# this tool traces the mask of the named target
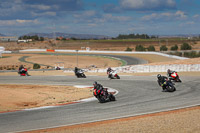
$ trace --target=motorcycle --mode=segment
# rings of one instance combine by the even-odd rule
[[[177,82],[182,82],[179,77],[179,76],[176,71],[173,71],[171,74],[171,76],[169,76],[169,79],[174,81]]]
[[[108,92],[107,88],[104,88],[101,90],[94,89],[93,91],[93,95],[98,99],[100,103],[103,103],[111,101],[115,101],[116,100],[114,95],[112,93]]]
[[[163,84],[163,85],[164,89],[168,90],[166,91],[168,92],[172,92],[176,91],[176,89],[174,85],[176,85],[172,83],[171,80],[167,79],[166,80]],[[160,86],[162,83],[159,82],[159,81],[158,79],[158,83]]]
[[[19,69],[18,74],[21,76],[30,76],[28,73],[28,72],[27,68],[24,68],[20,70]]]
[[[76,73],[75,71],[75,75],[78,77],[76,78],[86,78],[86,75],[85,75],[83,70],[79,69]]]
[[[108,78],[113,79],[120,79],[120,78],[116,71],[114,70],[108,73]]]

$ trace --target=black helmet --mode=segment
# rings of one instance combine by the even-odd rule
[[[97,81],[94,81],[93,85],[97,85]]]
[[[158,80],[161,76],[159,73],[157,76]]]

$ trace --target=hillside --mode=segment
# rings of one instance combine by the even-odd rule
[[[109,37],[104,35],[100,35],[86,34],[75,34],[65,33],[55,32],[53,33],[29,33],[24,35],[28,36],[32,36],[36,35],[40,37],[54,38],[59,37],[70,38],[85,39],[98,39],[111,38]]]

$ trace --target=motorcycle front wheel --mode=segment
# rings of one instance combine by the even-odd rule
[[[97,99],[98,99],[100,103],[105,103],[106,102],[103,96],[98,96]]]

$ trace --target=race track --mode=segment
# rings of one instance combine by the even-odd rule
[[[9,132],[14,132],[47,128],[57,127],[58,126],[71,125],[79,123],[84,123],[103,120],[124,117],[139,115],[141,114],[154,112],[195,105],[199,105],[200,101],[200,86],[200,77],[181,77],[183,83],[179,83],[175,84],[177,91],[172,93],[162,92],[156,81],[156,75],[154,76],[121,76],[121,80],[110,80],[105,76],[90,76],[86,79],[78,79],[74,76],[32,76],[28,77],[10,76],[0,76],[0,83],[2,84],[6,83],[17,84],[33,84],[56,85],[92,85],[93,81],[97,81],[104,86],[113,88],[119,91],[119,92],[116,96],[117,101],[100,104],[97,100],[88,102],[79,103],[40,109],[3,113],[0,114],[0,133]]]

